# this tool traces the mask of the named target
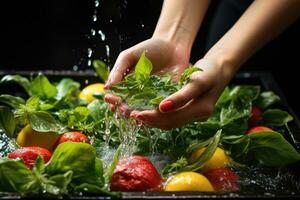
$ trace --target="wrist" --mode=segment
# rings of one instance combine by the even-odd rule
[[[195,36],[194,35],[189,29],[183,26],[176,22],[170,22],[170,24],[165,24],[162,26],[157,27],[154,32],[152,38],[159,39],[166,41],[175,45],[175,46],[179,46],[183,47],[187,49],[191,49],[194,41]]]
[[[225,77],[229,79],[233,78],[233,77],[238,70],[240,66],[241,66],[243,62],[242,60],[238,60],[239,56],[234,53],[236,51],[230,48],[226,48],[222,47],[223,48],[212,47],[214,48],[210,49],[204,57],[204,59],[213,60],[216,65],[216,66],[220,67],[224,76]]]

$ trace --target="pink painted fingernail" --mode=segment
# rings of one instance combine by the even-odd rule
[[[105,83],[104,88],[105,89],[109,89],[110,87],[110,80],[109,80]]]
[[[135,117],[138,119],[142,121],[146,120],[145,119],[145,117],[143,115],[139,114]]]
[[[169,100],[168,100],[164,101],[164,102],[160,104],[160,110],[164,112],[166,112],[170,110],[174,107],[174,105],[173,101]]]

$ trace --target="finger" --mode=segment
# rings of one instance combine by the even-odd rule
[[[124,116],[128,118],[130,115],[132,111],[128,106],[129,105],[127,105],[123,103],[118,107],[117,108],[122,114]]]
[[[210,89],[212,85],[210,80],[204,76],[203,77],[203,72],[195,72],[190,76],[190,80],[188,84],[187,84],[181,89],[168,97],[160,103],[159,108],[161,112],[169,112],[176,109],[181,107],[191,101],[191,100],[196,98],[200,96],[205,92]]]
[[[110,104],[109,105],[109,109],[113,112],[117,111],[116,110],[116,105]]]
[[[104,97],[104,101],[110,104],[117,105],[121,104],[122,100],[121,98],[112,94],[106,94]]]
[[[128,51],[124,51],[120,53],[112,70],[104,87],[106,89],[110,89],[112,86],[113,85],[123,80],[124,76],[128,73],[137,61],[137,59],[136,57],[133,53],[129,53]]]
[[[166,113],[162,113],[156,110],[144,111],[138,112],[135,116],[135,118],[152,127],[160,128],[166,130],[179,127],[187,123],[198,120],[205,120],[210,116],[213,111],[213,106],[215,101],[211,100],[209,96],[201,98],[200,100],[194,100],[190,102],[186,105],[174,111]]]

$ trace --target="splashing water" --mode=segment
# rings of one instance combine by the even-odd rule
[[[140,128],[141,128],[141,124],[137,121],[133,119],[126,117],[118,108],[117,111],[115,113],[115,117],[119,131],[119,137],[122,147],[122,152],[121,157],[126,158],[132,156],[135,151],[135,146],[137,138],[137,134]]]

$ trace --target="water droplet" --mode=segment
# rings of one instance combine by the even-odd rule
[[[95,7],[97,8],[99,5],[99,0],[95,0]]]
[[[105,45],[106,50],[106,54],[109,59],[110,56],[110,49],[109,45]]]
[[[92,62],[89,58],[87,65],[90,67]]]
[[[109,21],[111,24],[113,22],[111,18]]]
[[[87,85],[89,84],[89,80],[87,78],[85,81],[86,86]]]
[[[74,71],[77,71],[78,70],[78,66],[76,65],[74,65],[73,68]]]
[[[143,24],[141,24],[141,27],[144,28],[146,26]]]
[[[91,48],[88,48],[88,58],[91,58],[93,52]]]
[[[94,36],[95,36],[96,32],[94,29],[91,29],[91,35]]]
[[[98,33],[101,37],[101,40],[104,41],[106,37],[104,33],[100,30],[99,29]]]
[[[93,21],[96,22],[97,20],[97,15],[95,13],[93,16]]]

